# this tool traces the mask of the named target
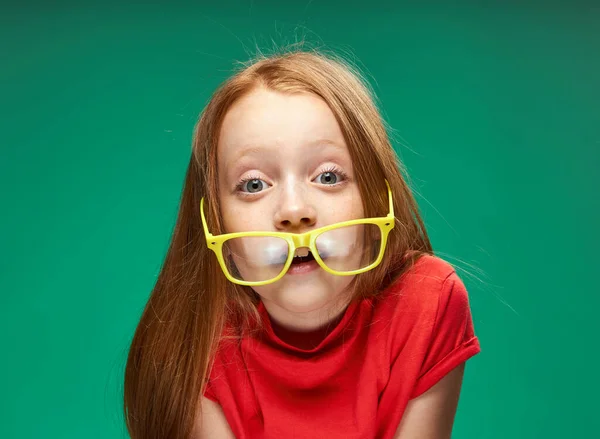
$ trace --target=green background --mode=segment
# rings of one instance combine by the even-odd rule
[[[0,17],[1,62],[0,175],[0,333],[2,337],[0,432],[1,438],[126,438],[121,412],[122,373],[129,341],[162,262],[174,221],[190,148],[193,124],[214,88],[231,73],[235,61],[248,60],[258,46],[265,49],[301,40],[346,54],[363,68],[380,98],[383,114],[394,130],[395,145],[410,173],[436,251],[457,266],[469,289],[476,330],[483,353],[469,361],[454,430],[454,438],[588,438],[598,431],[598,284],[600,125],[600,9],[591,2],[413,2],[261,1],[169,2],[165,0],[124,4],[104,2],[3,5]]]

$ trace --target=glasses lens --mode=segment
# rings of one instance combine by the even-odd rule
[[[227,264],[228,269],[231,276],[238,280],[250,282],[257,282],[266,281],[275,278],[283,271],[288,255],[288,243],[283,239],[275,237],[241,237],[227,240],[223,245],[223,256]]]
[[[376,261],[380,252],[382,239],[380,229],[377,225],[371,224],[357,224],[359,225],[348,226],[337,228],[323,233],[318,236],[316,240],[316,245],[319,255],[327,267],[335,271],[342,272],[349,272],[367,267]]]

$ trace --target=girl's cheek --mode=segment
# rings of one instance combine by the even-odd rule
[[[269,226],[272,222],[272,218],[270,218],[265,210],[257,209],[238,209],[231,213],[227,222],[231,227],[237,231],[256,230],[269,230]]]

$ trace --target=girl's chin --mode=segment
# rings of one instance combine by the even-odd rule
[[[286,274],[281,280],[273,284],[253,288],[263,298],[265,302],[271,302],[291,313],[302,313],[325,309],[337,302],[337,300],[348,293],[348,287],[353,277],[341,277],[337,276],[333,279],[328,276],[324,278],[320,274],[318,270],[301,275],[290,275]]]

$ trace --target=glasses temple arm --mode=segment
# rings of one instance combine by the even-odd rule
[[[201,201],[200,206],[200,210],[202,223],[204,230],[205,235],[207,239],[208,240],[214,236],[209,232],[206,220],[204,213],[204,198],[202,198]]]
[[[387,214],[391,217],[395,217],[393,203],[391,189],[387,179],[385,181],[388,191],[389,207],[389,214]]]

